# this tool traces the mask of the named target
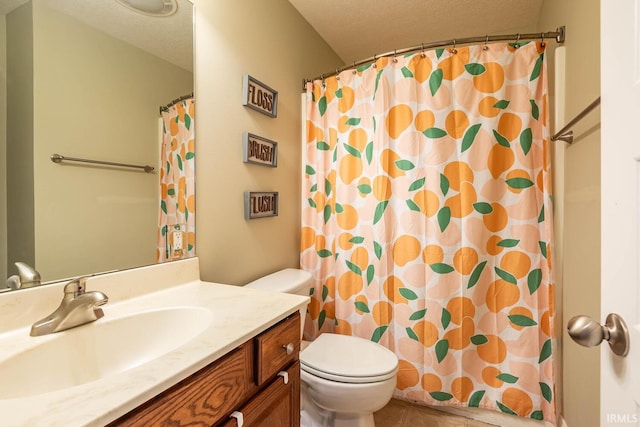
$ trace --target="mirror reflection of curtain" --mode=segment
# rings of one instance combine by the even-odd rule
[[[162,136],[160,178],[160,204],[158,224],[157,262],[162,262],[195,256],[195,154],[194,131],[194,101],[192,97],[162,110]]]

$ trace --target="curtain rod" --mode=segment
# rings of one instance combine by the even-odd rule
[[[339,68],[332,72],[315,77],[311,79],[303,79],[303,90],[307,89],[305,83],[320,79],[323,79],[337,75],[342,71],[355,68],[362,65],[373,63],[378,59],[382,57],[395,56],[420,51],[429,50],[451,46],[465,45],[484,42],[485,43],[503,41],[512,41],[516,43],[523,41],[551,39],[555,39],[557,43],[565,43],[566,27],[562,26],[551,32],[499,35],[489,36],[491,35],[446,40],[427,43],[412,47],[393,51],[378,55],[356,62],[351,65]]]
[[[561,140],[570,144],[573,143],[573,131],[569,130],[577,123],[583,119],[584,117],[598,106],[600,105],[601,100],[600,96],[592,102],[592,103],[579,113],[569,122],[560,130],[551,137],[551,141]]]
[[[166,111],[171,107],[176,104],[184,100],[191,98],[193,98],[194,94],[193,92],[190,93],[182,96],[171,101],[171,102],[164,106],[159,106],[160,114],[164,111]]]

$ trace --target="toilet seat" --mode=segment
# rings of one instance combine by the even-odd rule
[[[300,357],[301,369],[308,373],[328,380],[346,383],[370,383],[384,381],[391,378],[396,374],[398,363],[397,355],[378,344],[362,338],[329,333],[325,333],[320,336],[301,352]]]

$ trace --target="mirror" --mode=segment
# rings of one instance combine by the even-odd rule
[[[6,121],[0,117],[0,128],[7,136],[0,135],[0,150],[7,163],[0,162],[0,222],[6,215],[6,223],[0,229],[0,255],[5,254],[0,267],[0,278],[16,274],[15,262],[23,262],[38,269],[43,283],[81,275],[131,268],[156,263],[157,256],[161,131],[159,108],[182,96],[193,92],[193,5],[187,0],[177,0],[177,11],[170,16],[154,17],[138,13],[123,5],[129,0],[17,0],[0,6],[6,37],[0,37],[6,48],[6,63],[0,62],[0,76],[6,75]],[[55,153],[63,156],[155,167],[151,174],[138,169],[70,162],[54,163],[49,158]]]

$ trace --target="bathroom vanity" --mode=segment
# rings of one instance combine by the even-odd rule
[[[257,426],[300,426],[300,366],[298,360],[300,348],[300,315],[296,313],[240,346],[228,354],[117,420],[108,426],[135,426],[146,427],[152,425],[190,426],[199,425],[205,426],[222,425],[226,427]]]
[[[65,331],[37,337],[28,336],[31,324],[54,310],[60,302],[65,282],[0,295],[0,412],[3,426],[11,426],[200,425],[299,425],[299,389],[300,309],[306,307],[309,298],[299,296],[204,282],[199,279],[198,258],[113,273],[89,278],[86,283],[88,291],[98,290],[109,296],[109,303],[103,306],[104,317],[95,322]]]

